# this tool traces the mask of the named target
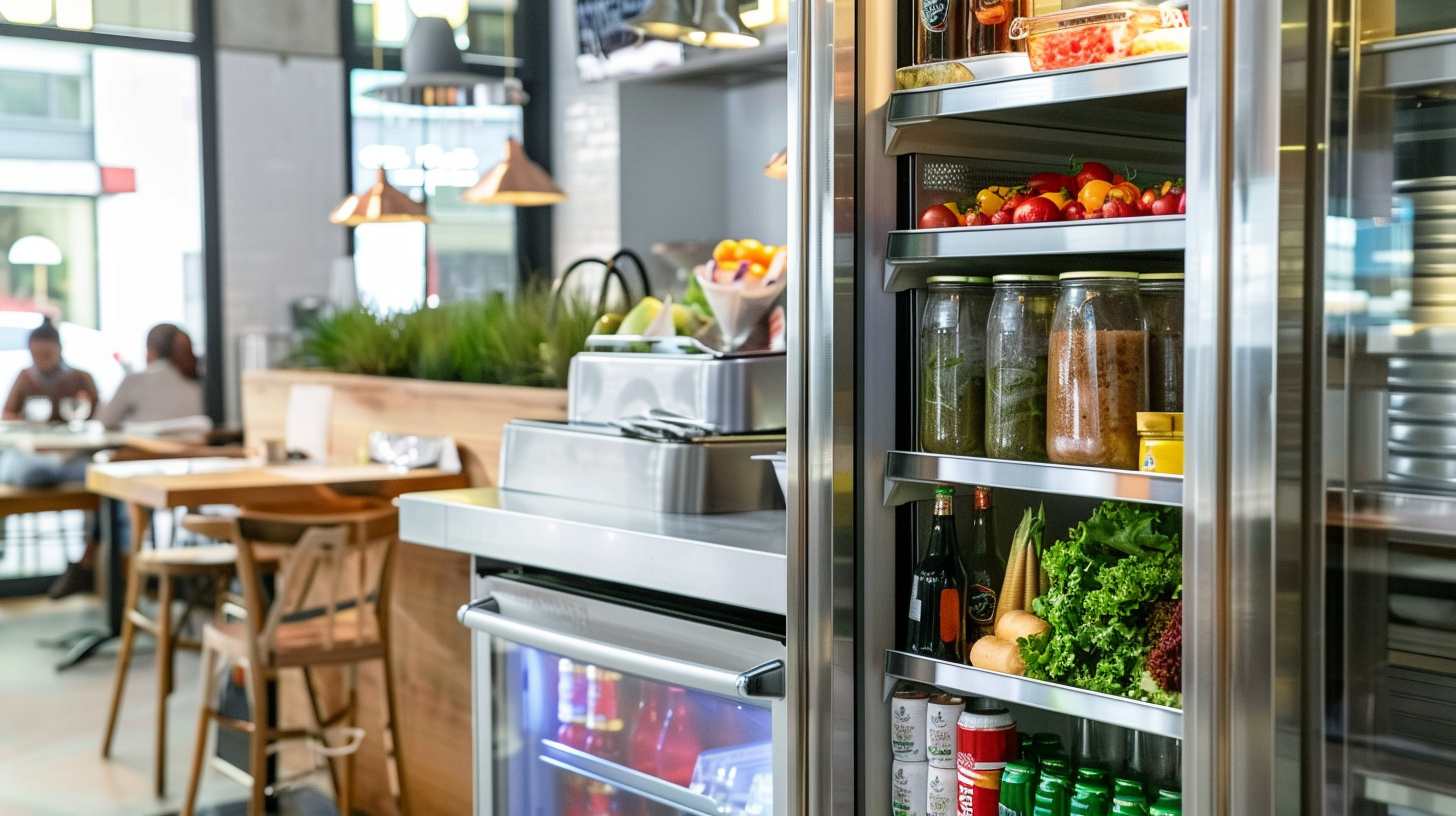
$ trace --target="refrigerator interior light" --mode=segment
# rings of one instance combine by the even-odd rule
[[[465,22],[469,14],[469,0],[408,0],[409,9],[413,12],[416,17],[438,17],[446,19],[452,28],[457,28]]]
[[[42,25],[50,21],[52,9],[51,0],[0,0],[0,15],[4,20],[12,23],[34,25]]]
[[[61,28],[75,30],[88,30],[92,29],[94,22],[93,0],[56,0],[55,7],[56,25]]]

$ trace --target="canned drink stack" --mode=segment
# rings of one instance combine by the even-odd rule
[[[891,734],[893,758],[898,761],[913,762],[926,762],[926,740],[927,710],[930,696],[928,692],[917,688],[901,686],[894,691],[891,703]]]
[[[985,816],[998,814],[1001,777],[1007,763],[1016,759],[1018,743],[1015,721],[1005,707],[963,711],[957,725],[957,777],[960,808],[958,816]]]
[[[894,816],[927,816],[926,811],[928,796],[928,764],[923,761],[912,762],[896,760],[892,765],[892,809]]]
[[[927,799],[925,810],[927,816],[956,816],[958,808],[958,794],[957,771],[953,766],[941,768],[930,765],[928,770]]]
[[[958,721],[965,708],[964,698],[947,694],[938,694],[929,698],[927,708],[926,731],[926,754],[931,767],[937,769],[955,769],[956,763]]]

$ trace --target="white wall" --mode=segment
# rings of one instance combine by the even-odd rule
[[[328,296],[332,265],[346,250],[346,228],[331,225],[326,218],[345,193],[344,74],[340,59],[219,50],[217,65],[224,327],[229,412],[236,412],[238,373],[236,362],[238,338],[245,333],[288,330],[290,318],[287,305],[299,296]]]

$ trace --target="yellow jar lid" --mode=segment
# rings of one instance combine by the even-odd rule
[[[992,283],[1028,282],[1037,283],[1056,283],[1058,279],[1056,275],[1014,274],[1000,274],[992,277]]]
[[[1136,416],[1137,429],[1139,433],[1170,434],[1181,435],[1183,430],[1183,414],[1168,412],[1138,412]]]

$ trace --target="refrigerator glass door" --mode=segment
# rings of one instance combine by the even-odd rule
[[[460,618],[475,634],[477,813],[498,816],[655,816],[674,813],[764,816],[773,812],[777,765],[787,760],[782,745],[783,645],[775,639],[495,576],[482,582],[481,599],[463,609]]]
[[[1357,42],[1334,52],[1328,216],[1324,239],[1325,366],[1324,482],[1327,488],[1324,687],[1326,812],[1356,814],[1456,814],[1456,95],[1456,9],[1452,4],[1381,1],[1351,4]]]

